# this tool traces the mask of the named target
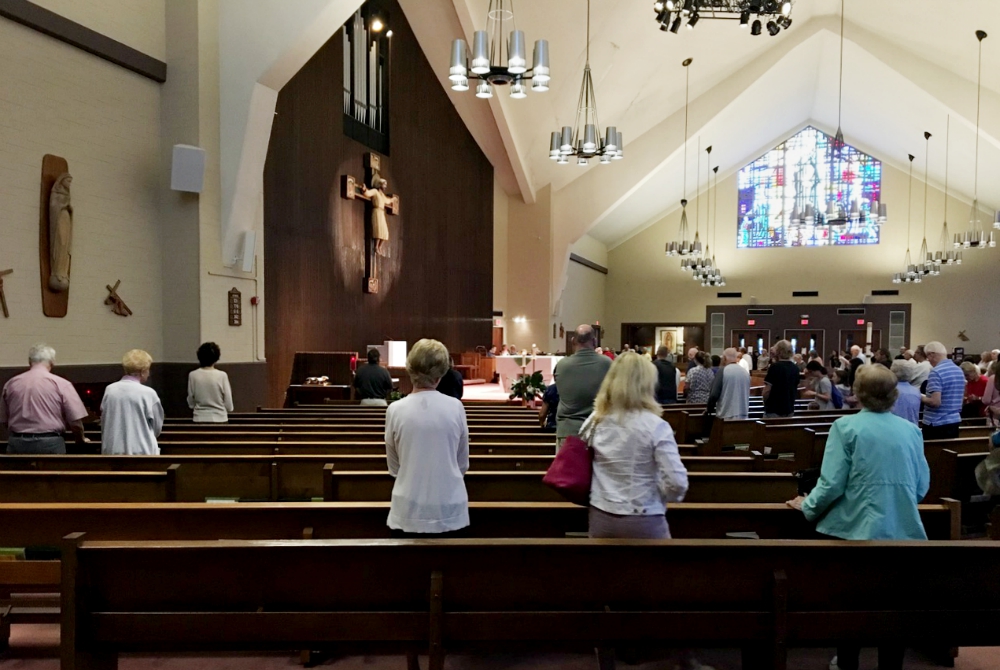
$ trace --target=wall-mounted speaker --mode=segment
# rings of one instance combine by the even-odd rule
[[[171,190],[196,193],[201,193],[204,186],[205,163],[206,159],[204,148],[180,144],[173,147],[171,178]]]
[[[243,240],[241,262],[241,268],[243,272],[251,272],[253,269],[256,249],[255,245],[256,239],[256,233],[253,231],[246,231],[243,235]]]

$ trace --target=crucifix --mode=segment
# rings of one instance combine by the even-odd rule
[[[3,277],[13,273],[13,269],[7,269],[9,270],[0,271],[0,307],[5,318],[9,318],[9,313],[3,286]]]
[[[368,293],[379,293],[379,271],[380,259],[388,256],[389,232],[385,214],[398,215],[400,210],[399,196],[386,193],[388,182],[380,175],[380,156],[374,153],[365,154],[366,180],[361,182],[351,175],[342,175],[342,197],[349,200],[361,199],[369,202],[370,213],[369,220],[370,225],[366,227],[366,271],[364,290]]]

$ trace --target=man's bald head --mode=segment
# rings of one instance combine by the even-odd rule
[[[729,364],[737,362],[739,356],[739,352],[734,348],[731,347],[724,350],[723,355],[723,359],[725,364]]]
[[[578,347],[594,349],[596,345],[596,340],[594,330],[591,325],[583,324],[576,329],[576,340]]]
[[[687,355],[689,359],[694,359],[699,350],[697,347],[693,347],[688,350],[688,351]]]

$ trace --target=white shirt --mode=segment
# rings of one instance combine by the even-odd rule
[[[389,472],[395,478],[388,521],[389,528],[412,533],[440,533],[462,529],[469,525],[468,497],[463,476],[469,467],[469,434],[465,411],[461,401],[434,391],[419,391],[389,405],[386,411],[385,443]]]
[[[590,497],[590,505],[610,514],[625,515],[663,515],[666,510],[666,502],[682,501],[688,489],[687,472],[681,461],[672,429],[663,419],[649,411],[630,411],[618,415],[612,414],[601,420],[591,436],[589,427],[594,416],[589,417],[581,430],[581,437],[587,438],[594,451],[592,483]]]
[[[142,384],[137,377],[125,376],[119,381],[111,384],[107,387],[101,404],[102,416],[102,453],[106,455],[159,455],[160,451],[156,439],[162,429],[164,418],[164,412],[159,398],[155,390]]]
[[[749,373],[753,367],[752,360],[752,356],[749,354],[744,354],[738,362],[741,367]]]
[[[926,360],[916,364],[913,368],[913,375],[910,381],[911,385],[919,388],[928,378],[933,367],[929,361]]]
[[[193,409],[193,422],[223,423],[228,421],[228,413],[234,410],[230,383],[227,373],[213,368],[200,368],[189,373],[187,402],[189,407]]]

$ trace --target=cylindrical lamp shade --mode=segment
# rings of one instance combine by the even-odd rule
[[[550,159],[555,160],[560,156],[561,134],[558,130],[551,133],[550,144],[550,151],[549,155]]]
[[[608,126],[606,130],[605,147],[606,150],[612,153],[616,151],[617,147],[617,129],[613,126]]]
[[[490,70],[490,65],[488,32],[484,31],[476,31],[474,35],[473,50],[471,64],[471,71],[476,74],[487,74]]]
[[[467,76],[466,61],[466,43],[461,39],[457,39],[453,41],[452,47],[449,79],[453,81],[457,81]]]
[[[613,160],[619,160],[623,159],[623,138],[622,134],[619,130],[617,133],[616,148],[616,152],[614,156],[613,155]]]
[[[589,163],[588,159],[584,156],[579,156],[578,158],[577,165],[581,167],[586,167]]]
[[[477,85],[476,92],[476,97],[485,99],[493,97],[491,85],[487,82],[484,81]]]
[[[595,124],[586,124],[584,130],[584,137],[582,146],[582,150],[587,153],[594,153],[597,148],[597,132]]]
[[[885,223],[887,220],[887,204],[883,202],[884,203],[879,203],[879,210],[878,214],[880,223]]]
[[[548,83],[550,74],[549,51],[548,40],[543,39],[535,41],[533,55],[533,77],[535,81],[541,80],[544,83]]]
[[[527,86],[523,82],[519,80],[512,84],[510,90],[510,97],[516,99],[522,99],[527,97]]]
[[[605,164],[611,164],[611,156],[606,153],[601,155],[599,160],[600,164],[604,165]]]
[[[545,92],[549,90],[549,84],[550,80],[546,77],[544,81],[538,78],[532,78],[532,90],[536,92]]]
[[[469,90],[469,83],[467,77],[462,77],[457,80],[453,79],[451,89],[457,91],[465,91]]]
[[[1000,229],[1000,210],[997,210],[995,214],[995,218],[993,226],[996,229]]]
[[[573,150],[573,129],[569,126],[563,126],[561,133],[561,144],[560,149],[562,154],[570,154]]]
[[[515,30],[510,33],[508,48],[508,71],[512,74],[521,74],[527,71],[526,51],[524,31]]]

